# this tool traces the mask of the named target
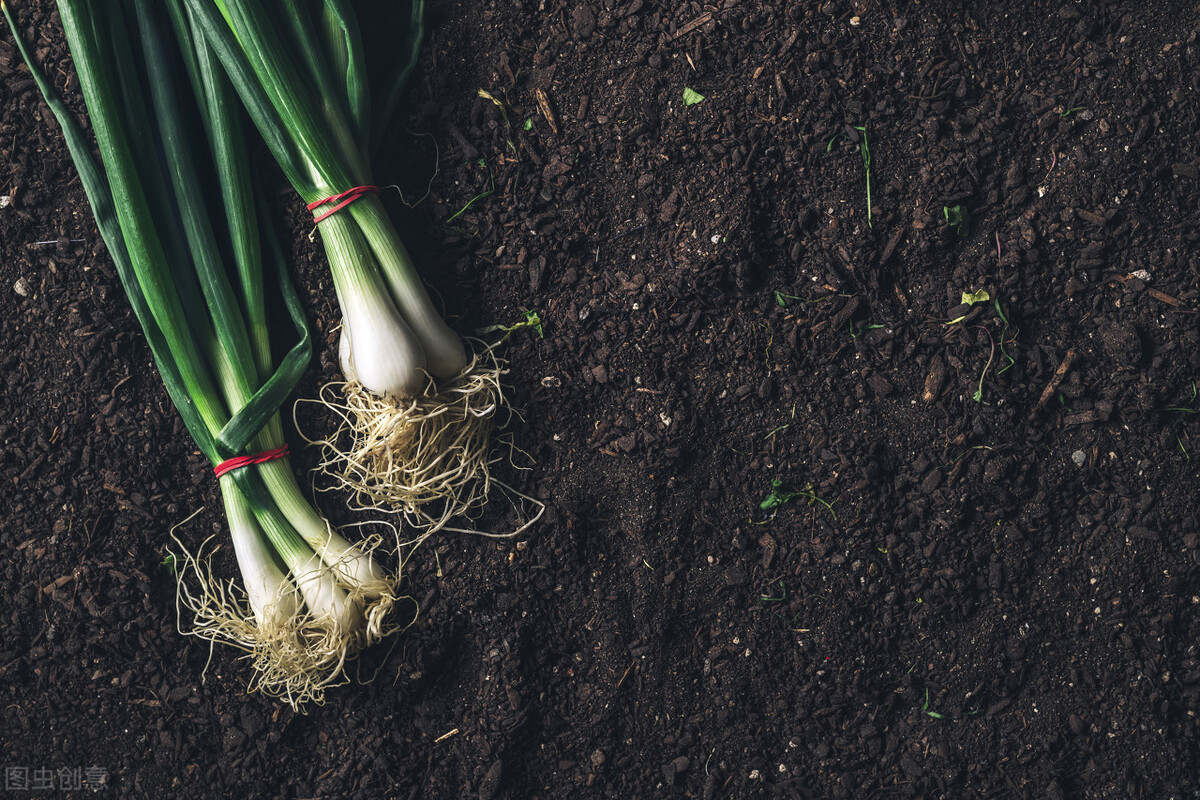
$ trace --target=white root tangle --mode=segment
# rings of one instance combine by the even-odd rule
[[[399,511],[408,523],[422,531],[422,538],[446,526],[450,520],[481,508],[493,484],[490,469],[497,459],[491,454],[491,439],[499,415],[511,413],[502,392],[500,378],[507,371],[491,347],[475,358],[458,377],[418,398],[399,400],[375,396],[356,381],[324,385],[317,402],[335,412],[341,423],[329,438],[307,441],[322,446],[322,458],[316,470],[335,479],[335,488],[351,492],[351,506],[360,510]]]
[[[178,552],[171,552],[177,577],[176,600],[178,632],[243,650],[253,669],[248,689],[279,699],[298,711],[324,702],[326,690],[349,682],[345,667],[360,651],[406,626],[395,621],[393,610],[399,601],[412,599],[399,596],[391,580],[369,587],[342,587],[348,594],[349,614],[355,615],[354,625],[328,616],[316,616],[307,609],[295,584],[291,579],[262,613],[255,614],[243,589],[232,579],[220,579],[212,572],[211,559],[215,549],[205,554],[205,541],[193,554],[175,537]],[[322,566],[323,573],[336,576],[336,567]],[[190,627],[184,624],[185,611],[191,618]]]

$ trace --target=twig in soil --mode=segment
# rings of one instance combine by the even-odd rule
[[[878,265],[881,269],[885,265],[893,253],[904,233],[904,229],[900,228],[895,231],[887,243],[880,257]]]
[[[998,448],[993,447],[986,445],[975,445],[968,448],[947,464],[945,466],[952,468],[956,466],[959,462],[973,451],[980,450],[984,450],[993,452],[997,452]]]
[[[983,382],[990,368],[994,358],[995,348],[995,340],[987,326],[977,325],[976,328],[983,330],[987,334],[990,344],[989,358],[981,374],[977,389],[973,396],[973,400],[978,403],[982,401]]]
[[[1051,379],[1043,391],[1030,416],[1031,417],[1042,409],[1055,393],[1068,372],[1075,355],[1075,349],[1070,347]]]
[[[1185,304],[1177,298],[1168,295],[1152,287],[1146,287],[1146,292],[1152,297],[1182,310],[1187,308]],[[1196,313],[1191,311],[1187,311],[1184,313]]]
[[[647,227],[645,225],[641,225],[617,234],[610,240],[610,242],[615,241],[633,233],[639,232]]]
[[[1046,180],[1053,171],[1057,163],[1057,155],[1056,151],[1052,149],[1052,162],[1046,174],[1040,182],[1044,184]]]
[[[699,16],[684,25],[670,37],[674,39],[685,35],[709,22],[712,18],[712,12],[705,12]]]
[[[543,89],[539,88],[535,88],[534,92],[536,101],[539,109],[549,125],[553,134],[558,135],[559,131],[557,121],[550,104],[548,97]]]
[[[512,139],[512,128],[504,102],[483,88],[477,89],[477,96],[491,102],[499,109],[503,119],[505,131],[506,144],[511,153],[515,154],[517,149]]]
[[[27,247],[35,247],[73,243],[82,243],[88,241],[85,239],[57,239],[55,240],[39,241],[30,243]]]
[[[619,690],[621,686],[624,682],[633,668],[637,664],[635,659],[625,671],[613,691]]]

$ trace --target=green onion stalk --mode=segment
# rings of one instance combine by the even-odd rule
[[[371,187],[370,154],[380,141],[384,119],[372,121],[359,26],[346,0],[185,0],[193,22],[224,68],[264,140],[296,192],[312,210],[327,255],[342,316],[339,352],[344,381],[323,388],[318,400],[338,414],[339,430],[317,442],[323,446],[322,470],[351,492],[356,507],[398,510],[427,534],[485,500],[489,487],[490,435],[504,400],[500,387],[501,364],[490,348],[469,359],[463,342],[438,313],[376,191],[354,192],[359,187]],[[379,107],[391,110],[413,66],[421,37],[422,0],[415,0],[404,62]],[[353,194],[341,208],[327,198],[345,198]]]
[[[59,9],[100,155],[98,163],[79,124],[36,67],[19,35],[17,46],[63,132],[102,235],[171,399],[203,454],[216,466],[239,454],[283,451],[284,441],[278,410],[311,360],[311,340],[270,224],[260,222],[265,206],[253,185],[243,126],[230,84],[203,39],[196,37],[180,0],[122,0],[94,5],[83,0],[60,0]],[[243,586],[215,577],[202,546],[177,558],[178,607],[192,614],[191,633],[248,651],[255,667],[251,686],[298,706],[323,699],[326,688],[345,681],[346,660],[397,628],[390,613],[398,597],[396,582],[372,556],[372,546],[349,543],[304,499],[285,456],[225,472],[218,480]],[[279,289],[299,339],[277,366],[270,350],[263,262],[272,261]],[[18,31],[4,0],[0,7],[15,36]]]

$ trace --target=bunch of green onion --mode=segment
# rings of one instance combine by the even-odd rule
[[[498,380],[502,370],[491,350],[469,361],[461,338],[448,327],[434,306],[371,181],[370,154],[380,141],[386,116],[373,124],[360,31],[347,0],[184,0],[196,24],[215,53],[275,159],[298,194],[313,211],[328,258],[343,318],[341,333],[342,399],[322,391],[321,400],[340,416],[342,429],[324,439],[324,469],[352,492],[359,507],[397,509],[428,531],[485,500],[488,488],[489,442],[494,418],[504,403]],[[391,108],[413,66],[421,37],[422,0],[414,0],[412,22],[401,52],[406,55],[381,104]],[[331,213],[341,197],[353,198]]]
[[[217,54],[196,31],[196,20],[182,0],[59,0],[60,13],[101,158],[98,165],[79,125],[31,61],[4,0],[0,5],[37,84],[63,130],[102,235],[168,391],[199,448],[215,466],[238,454],[278,451],[284,444],[278,409],[310,361],[311,341],[269,224],[260,224],[264,205],[253,184],[241,110]],[[297,704],[321,699],[326,688],[345,679],[345,660],[395,627],[388,614],[397,598],[396,585],[369,553],[336,533],[299,491],[286,457],[227,472],[218,479],[245,592],[213,576],[208,561],[184,552],[179,601],[194,614],[194,634],[233,643],[252,654],[256,668],[253,686]],[[277,365],[272,357],[265,300],[264,251],[300,339]],[[447,333],[442,335],[447,370],[461,362],[461,350]],[[371,309],[372,287],[343,286],[344,293]],[[342,217],[333,226],[347,229],[342,246],[360,247],[360,237]],[[354,328],[365,348],[372,337],[368,328]],[[381,214],[373,204],[361,203],[364,217]],[[199,579],[199,589],[186,587],[187,575]]]

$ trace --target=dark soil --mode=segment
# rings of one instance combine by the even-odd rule
[[[343,687],[306,717],[245,691],[249,667],[234,653],[177,634],[172,572],[161,564],[172,525],[191,543],[224,529],[215,485],[170,406],[101,244],[58,131],[5,35],[0,42],[0,193],[14,199],[0,214],[0,554],[0,743],[6,768],[106,768],[112,796],[354,798],[696,797],[1190,798],[1200,796],[1200,541],[1198,537],[1200,230],[1200,13],[1193,2],[962,2],[662,4],[640,0],[463,0],[433,4],[437,22],[377,179],[404,188],[387,199],[462,332],[540,312],[546,337],[522,330],[508,341],[513,399],[524,415],[508,432],[535,464],[503,475],[549,504],[544,520],[518,541],[444,535],[416,553],[407,571],[421,617],[402,637],[362,659],[365,684]],[[302,208],[279,183],[296,236],[296,268],[323,350],[303,395],[336,376],[333,295]],[[22,0],[15,9],[55,84],[80,103],[60,28],[47,0]],[[390,55],[395,20],[362,11],[374,53]],[[478,524],[502,531],[515,517],[498,501]],[[872,209],[868,219],[862,144],[869,143]],[[320,501],[343,522],[355,519],[328,493]],[[961,294],[983,289],[993,300],[962,307]],[[706,98],[685,106],[685,86]]]

